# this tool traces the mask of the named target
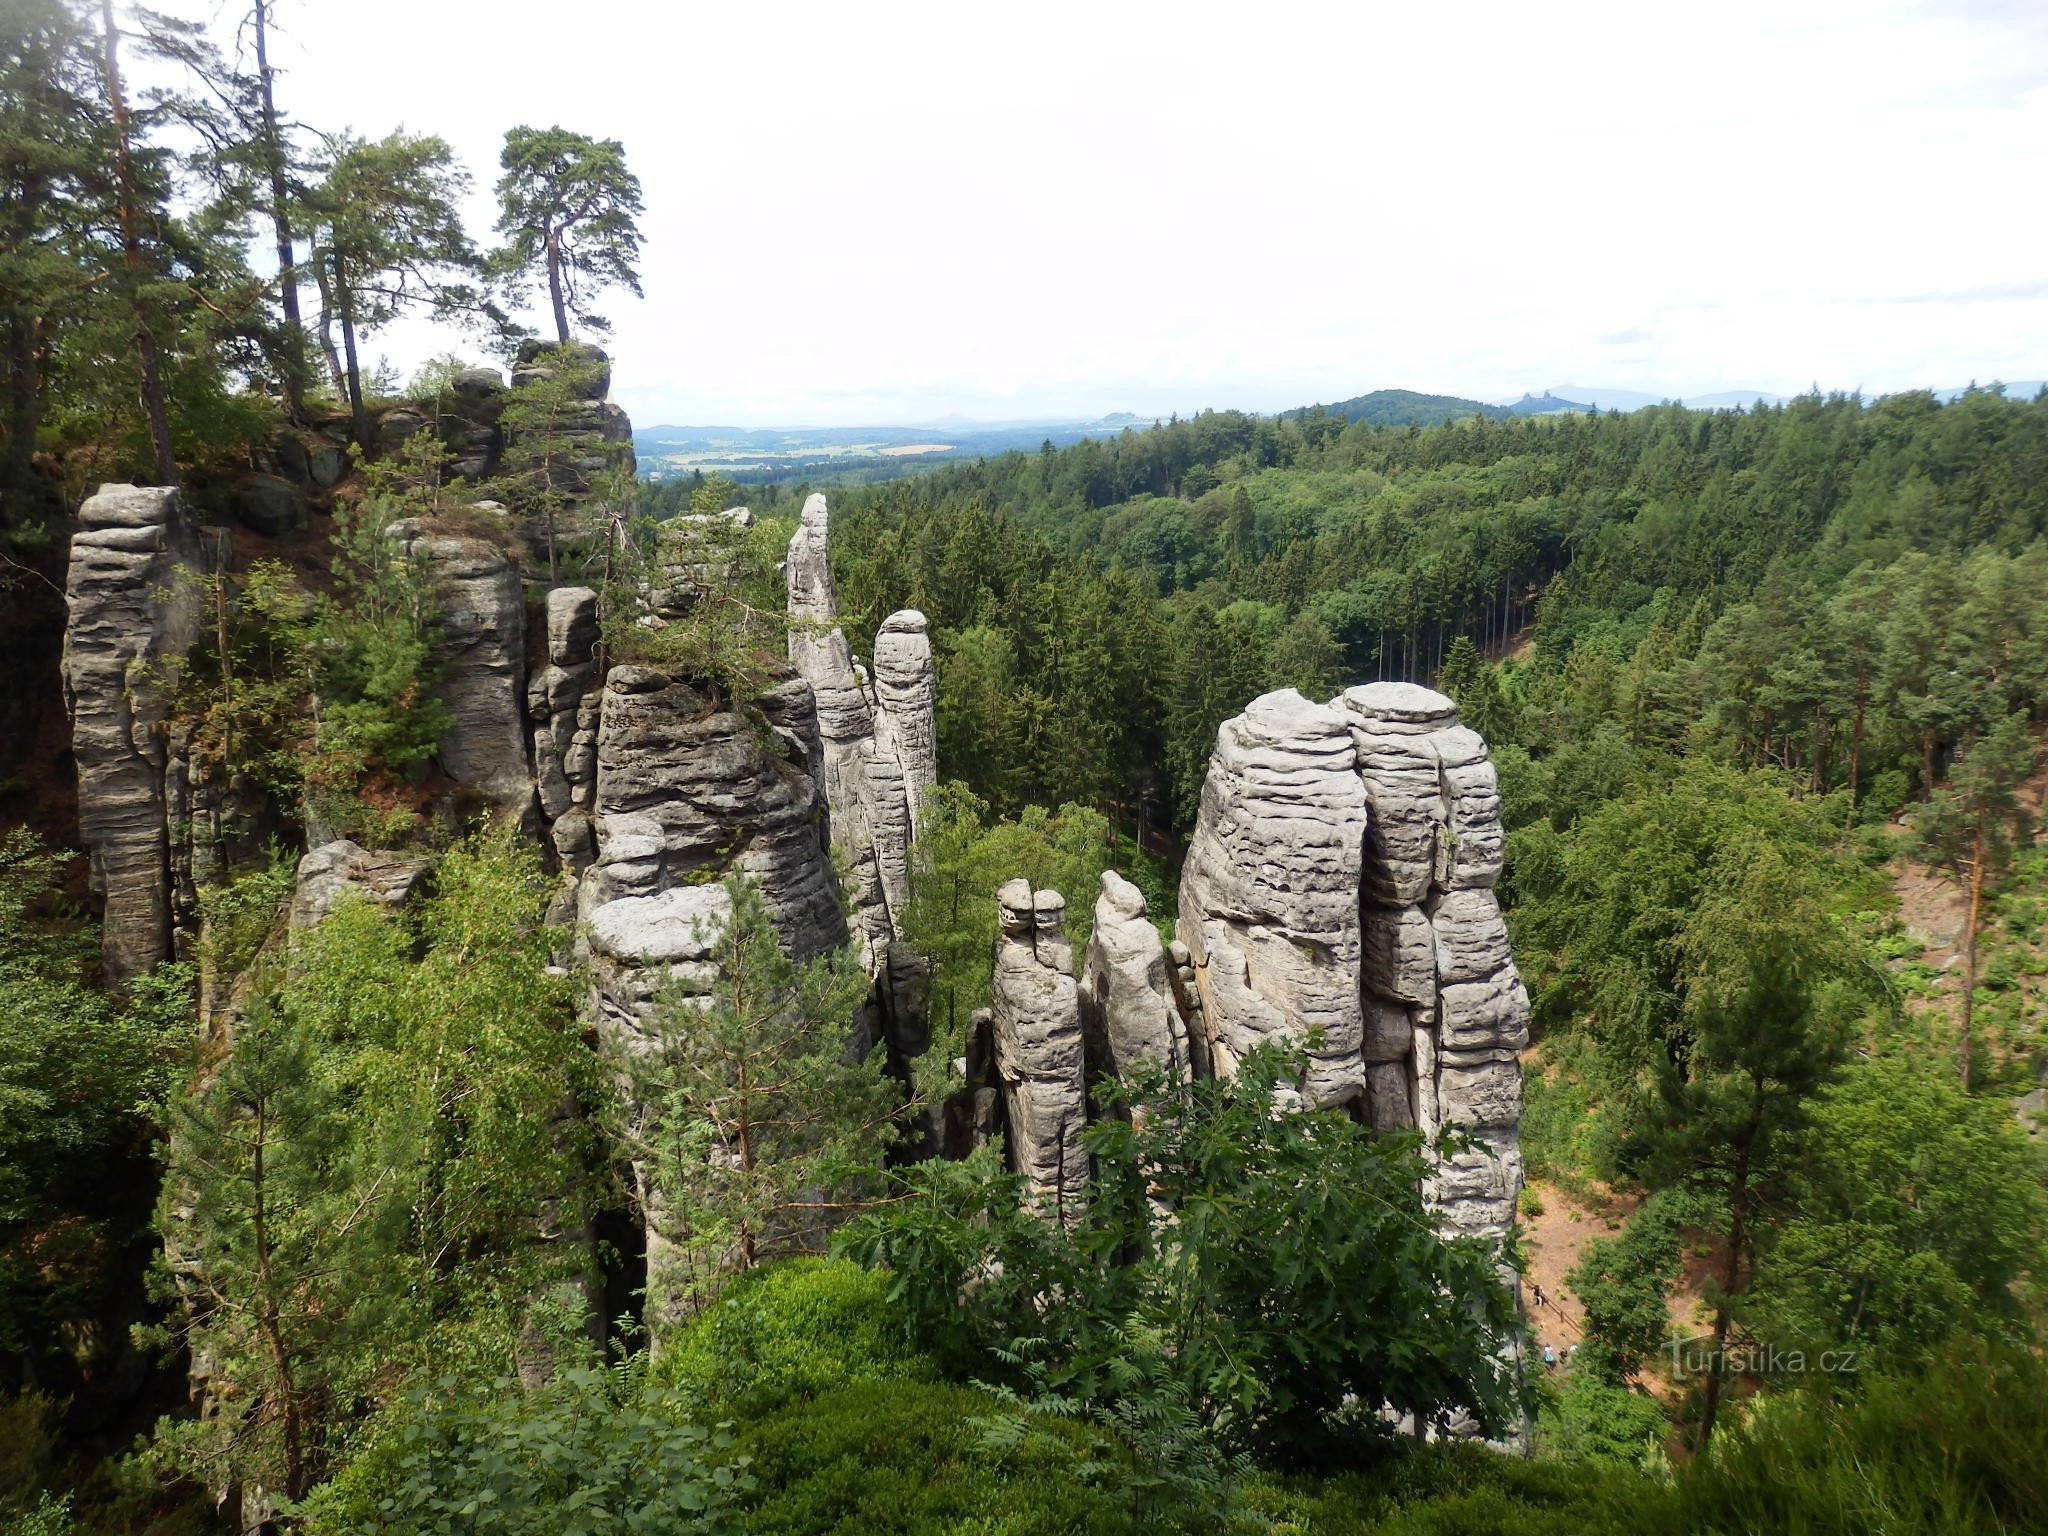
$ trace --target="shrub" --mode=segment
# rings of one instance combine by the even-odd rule
[[[565,1368],[548,1387],[526,1392],[515,1382],[417,1393],[393,1413],[366,1453],[301,1505],[307,1536],[609,1536],[625,1532],[648,1536],[702,1536],[736,1529],[731,1517],[734,1501],[747,1487],[743,1458],[731,1455],[731,1436],[674,1420],[640,1393],[630,1373]]]
[[[1647,1469],[1658,1460],[1660,1442],[1670,1426],[1664,1411],[1654,1399],[1635,1389],[1606,1380],[1589,1368],[1573,1370],[1537,1420],[1543,1452],[1560,1460],[1594,1460]]]
[[[682,1404],[701,1404],[716,1413],[753,1417],[846,1383],[926,1380],[936,1373],[929,1359],[915,1347],[906,1310],[889,1296],[888,1278],[845,1260],[795,1258],[767,1265],[740,1277],[659,1356],[653,1375]]]
[[[1001,1451],[989,1444],[989,1417],[1012,1411],[990,1393],[951,1385],[897,1381],[856,1381],[789,1404],[740,1431],[757,1485],[745,1521],[751,1536],[803,1536],[830,1531],[860,1532],[865,1536],[1060,1536],[1083,1532],[1105,1536],[1148,1529],[1128,1508],[1119,1488],[1128,1464],[1115,1457],[1109,1438],[1077,1422],[1034,1419],[1034,1431]]]

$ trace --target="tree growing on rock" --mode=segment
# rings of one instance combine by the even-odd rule
[[[325,305],[338,321],[342,335],[344,380],[356,441],[366,457],[375,457],[378,447],[369,416],[358,349],[359,337],[409,308],[426,307],[441,312],[489,313],[478,292],[464,280],[479,269],[479,258],[462,225],[456,206],[470,182],[444,139],[396,132],[378,141],[341,140],[315,194],[312,266]]]
[[[571,319],[593,332],[609,332],[609,322],[588,307],[590,294],[607,286],[623,286],[637,296],[642,294],[636,262],[642,239],[635,219],[642,210],[641,184],[628,168],[620,141],[595,139],[557,127],[542,129],[521,126],[508,130],[500,162],[503,173],[496,187],[501,213],[496,227],[507,243],[494,257],[494,266],[516,281],[544,272],[558,341],[569,342]]]

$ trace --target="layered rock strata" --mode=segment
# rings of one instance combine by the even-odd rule
[[[1325,706],[1290,690],[1264,695],[1220,728],[1181,885],[1178,943],[1160,956],[1168,990],[1199,1070],[1227,1075],[1255,1046],[1271,1040],[1310,1041],[1304,1097],[1314,1107],[1343,1108],[1375,1127],[1460,1130],[1468,1147],[1433,1162],[1426,1194],[1446,1234],[1501,1239],[1510,1233],[1522,1175],[1518,1130],[1522,1101],[1519,1053],[1528,1044],[1528,1003],[1494,892],[1502,867],[1503,837],[1497,779],[1480,736],[1459,724],[1451,700],[1413,684],[1381,683],[1351,689]],[[1122,923],[1103,934],[1101,982],[1092,942],[1084,990],[1103,1040],[1147,1040],[1146,1055],[1171,1061],[1172,1041],[1159,1035],[1156,985],[1143,938],[1127,924],[1128,896],[1111,902],[1107,876],[1098,922]],[[1109,987],[1111,945],[1132,946],[1123,966],[1144,983]]]
[[[526,704],[525,609],[519,570],[505,549],[485,538],[431,532],[417,519],[393,522],[385,532],[423,566],[438,618],[435,647],[441,673],[434,690],[448,717],[435,753],[447,775],[476,791],[502,814],[524,827],[532,828],[535,788],[524,717]]]
[[[1494,892],[1502,869],[1504,840],[1497,777],[1480,735],[1459,724],[1450,699],[1410,683],[1378,683],[1349,689],[1334,703],[1349,723],[1370,811],[1361,910],[1364,997],[1371,1019],[1365,1054],[1373,1124],[1418,1126],[1427,1136],[1455,1126],[1473,1143],[1435,1166],[1428,1195],[1443,1227],[1451,1234],[1502,1239],[1511,1231],[1522,1174],[1518,1129],[1522,1106],[1521,1050],[1528,1044],[1529,1005]]]
[[[1081,1016],[1093,1075],[1122,1077],[1144,1065],[1155,1065],[1171,1073],[1186,1074],[1190,1067],[1187,1026],[1175,997],[1175,966],[1148,914],[1146,899],[1137,887],[1112,870],[1103,872],[1078,986]]]
[[[1035,891],[1020,878],[1007,883],[997,893],[999,932],[995,946],[990,1015],[994,1070],[1002,1095],[1010,1164],[1025,1177],[1029,1193],[1039,1208],[1064,1223],[1078,1215],[1089,1164],[1082,1137],[1087,1121],[1084,1036],[1071,945],[1065,933],[1065,900],[1057,891]]]
[[[103,902],[103,959],[109,983],[119,986],[172,954],[172,822],[166,772],[170,757],[167,730],[170,694],[201,620],[202,543],[177,489],[106,484],[81,507],[71,545],[66,597],[69,610],[62,669],[79,782],[79,836],[89,855],[91,885]]]
[[[914,1055],[923,1049],[919,967],[902,942],[910,892],[911,855],[919,814],[937,780],[934,665],[925,616],[912,609],[886,617],[877,635],[872,679],[856,662],[838,619],[830,563],[828,505],[822,494],[807,498],[785,567],[791,621],[789,659],[816,697],[824,788],[831,813],[832,843],[844,859],[854,891],[856,930],[872,974],[878,979],[877,1006],[898,1056]]]
[[[731,906],[720,880],[738,872],[757,887],[785,951],[801,961],[848,942],[849,932],[831,869],[818,761],[816,709],[808,686],[794,678],[754,699],[751,711],[733,707],[687,680],[639,665],[612,667],[599,703],[590,817],[594,848],[575,890],[582,945],[594,980],[589,1009],[602,1048],[617,1068],[627,1110],[628,1143],[642,1145],[658,1106],[648,1101],[632,1063],[668,1048],[659,1009],[710,994],[717,981],[715,949]],[[648,1247],[648,1327],[657,1334],[675,1322],[693,1259],[680,1245],[658,1159],[643,1150],[632,1162]]]

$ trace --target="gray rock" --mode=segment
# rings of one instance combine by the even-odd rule
[[[300,487],[291,481],[275,475],[258,474],[246,477],[235,488],[232,504],[237,521],[254,531],[273,538],[298,531],[307,523],[307,501]]]
[[[1316,1037],[1308,1091],[1318,1104],[1352,1102],[1363,1092],[1359,896],[1367,811],[1349,726],[1339,713],[1286,690],[1262,696],[1219,730],[1181,883],[1178,937],[1190,951],[1210,1063],[1217,1074],[1231,1073],[1248,1051],[1267,1039]]]
[[[330,488],[339,482],[347,472],[349,461],[343,447],[323,439],[307,446],[306,453],[309,478],[314,486],[323,489]]]
[[[1079,985],[1080,1010],[1091,1052],[1110,1075],[1123,1076],[1145,1062],[1184,1075],[1189,1067],[1186,1027],[1173,996],[1170,959],[1150,918],[1142,891],[1114,871],[1104,871]]]
[[[403,905],[415,891],[429,863],[421,854],[366,850],[350,840],[338,839],[308,852],[300,859],[289,922],[294,931],[310,930],[326,918],[345,895],[357,895],[392,910]]]
[[[423,563],[440,618],[436,646],[443,672],[434,692],[450,715],[436,754],[449,776],[481,793],[498,811],[524,826],[532,826],[534,785],[525,720],[525,613],[519,573],[506,552],[484,538],[429,533],[416,519],[393,522],[386,532]]]
[[[1087,1109],[1083,1034],[1070,945],[1064,931],[1065,900],[1055,891],[1035,891],[1021,878],[1003,885],[997,896],[1000,930],[996,945],[991,990],[991,1020],[995,1067],[1003,1093],[1010,1165],[1023,1175],[1037,1208],[1065,1225],[1081,1212],[1089,1164],[1082,1139]]]
[[[875,640],[874,679],[877,747],[901,763],[911,823],[918,821],[924,798],[937,783],[935,707],[936,674],[926,617],[918,610],[901,610],[885,618]]]
[[[79,836],[90,857],[90,883],[103,902],[103,957],[108,981],[119,987],[170,954],[172,941],[171,842],[166,783],[168,694],[176,670],[195,639],[201,606],[202,548],[182,496],[176,489],[105,485],[81,507],[70,553],[66,592],[68,613],[62,670],[79,783]]]

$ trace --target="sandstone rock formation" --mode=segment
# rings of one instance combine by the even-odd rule
[[[1102,1070],[1125,1071],[1131,1059],[1190,1060],[1196,1072],[1230,1074],[1253,1047],[1270,1040],[1312,1040],[1303,1097],[1315,1107],[1343,1108],[1376,1127],[1461,1130],[1470,1146],[1433,1164],[1427,1194],[1446,1233],[1500,1239],[1510,1233],[1520,1180],[1521,1051],[1528,1041],[1528,1004],[1493,890],[1503,866],[1498,784],[1481,737],[1460,725],[1448,698],[1412,684],[1381,683],[1350,689],[1326,707],[1289,690],[1264,695],[1220,729],[1180,887],[1179,941],[1162,948],[1144,920],[1142,898],[1117,876],[1107,874],[1081,983],[1082,1010]]]
[[[922,805],[937,780],[934,664],[924,615],[912,609],[885,618],[877,637],[872,683],[855,661],[838,619],[829,548],[829,513],[825,497],[815,493],[807,499],[785,565],[791,621],[789,659],[816,697],[824,788],[831,813],[832,842],[847,864],[855,895],[857,932],[870,970],[878,979],[877,1006],[897,1055],[914,1055],[924,1048],[919,966],[901,942],[910,893],[911,850]]]
[[[654,1009],[662,992],[706,995],[717,981],[712,949],[731,905],[719,881],[730,872],[742,873],[756,885],[787,954],[802,961],[848,941],[826,842],[823,792],[813,768],[818,756],[816,713],[808,686],[794,678],[752,701],[767,727],[682,679],[641,665],[612,668],[599,703],[590,814],[595,853],[578,882],[575,898],[593,983],[589,1009],[601,1046],[619,1070],[630,1128],[645,1124],[654,1107],[637,1100],[629,1063],[655,1049]],[[675,1320],[684,1262],[671,1234],[668,1198],[655,1162],[641,1157],[632,1169],[645,1219],[648,1260],[648,1319],[656,1333]]]
[[[1428,1136],[1453,1125],[1468,1135],[1473,1145],[1435,1167],[1429,1194],[1442,1226],[1450,1234],[1502,1238],[1511,1230],[1522,1174],[1518,1130],[1523,1101],[1519,1053],[1528,1043],[1529,1005],[1493,890],[1501,872],[1504,841],[1497,779],[1480,736],[1457,722],[1455,706],[1444,695],[1407,683],[1377,683],[1347,690],[1335,703],[1349,722],[1371,812],[1361,921],[1365,936],[1364,985],[1376,1022],[1367,1054],[1374,1124],[1417,1124]]]
[[[1185,1075],[1190,1067],[1186,1024],[1176,1002],[1172,961],[1148,915],[1145,896],[1114,870],[1102,873],[1093,924],[1078,985],[1080,1010],[1093,1070],[1099,1075],[1122,1077],[1145,1063]]]
[[[1057,891],[1035,891],[1019,878],[1004,885],[997,894],[1000,929],[995,949],[990,1005],[994,1063],[1003,1098],[1011,1165],[1025,1176],[1031,1195],[1040,1208],[1064,1224],[1078,1214],[1089,1166],[1082,1136],[1087,1117],[1083,1030],[1071,947],[1064,930],[1065,900]]]
[[[299,860],[289,922],[292,930],[303,931],[315,927],[329,915],[345,895],[355,894],[392,909],[401,906],[412,896],[429,864],[425,854],[366,850],[351,840],[339,839],[308,852]]]
[[[1178,935],[1191,954],[1211,1071],[1229,1075],[1247,1052],[1265,1040],[1317,1037],[1307,1091],[1314,1104],[1332,1108],[1354,1102],[1362,1093],[1359,894],[1367,807],[1344,717],[1289,690],[1262,696],[1219,731],[1181,884]]]
[[[103,952],[108,981],[122,985],[172,953],[171,833],[166,794],[168,700],[175,674],[193,642],[199,617],[202,545],[178,490],[106,484],[81,507],[70,553],[63,677],[79,779],[79,833],[90,856],[92,888],[104,899]]]

